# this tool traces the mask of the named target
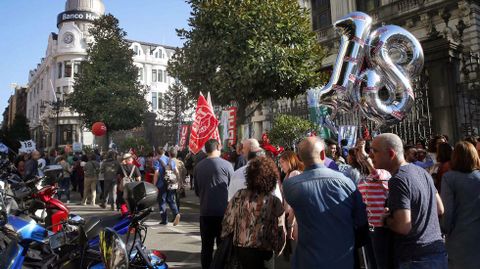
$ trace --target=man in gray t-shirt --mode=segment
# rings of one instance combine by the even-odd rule
[[[397,268],[426,268],[447,269],[447,258],[444,243],[441,236],[438,215],[443,214],[443,205],[439,196],[435,189],[431,176],[423,169],[405,161],[403,151],[403,145],[401,139],[395,134],[386,133],[376,136],[371,146],[371,155],[375,168],[388,170],[392,175],[389,184],[388,209],[386,207],[385,225],[395,233],[394,257]]]
[[[219,247],[223,216],[227,206],[228,191],[228,187],[231,178],[234,172],[232,164],[224,159],[220,158],[220,150],[218,140],[211,139],[206,142],[205,147],[207,153],[207,157],[201,161],[195,166],[194,175],[195,192],[200,197],[200,230],[202,243],[201,256],[202,269],[209,269],[212,259],[214,242],[216,241]]]

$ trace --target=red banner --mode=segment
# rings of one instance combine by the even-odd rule
[[[213,110],[206,100],[203,95],[200,95],[197,104],[196,113],[194,121],[192,125],[191,130],[189,145],[190,150],[195,154],[199,152],[207,141],[212,138],[216,138],[214,135],[219,137],[218,132],[218,121],[215,116]]]
[[[237,135],[236,121],[237,119],[237,107],[230,107],[228,110],[228,136],[228,146],[236,145]]]
[[[187,137],[190,125],[182,125],[180,131],[180,137],[179,146],[181,151],[183,151],[185,149],[187,140]]]

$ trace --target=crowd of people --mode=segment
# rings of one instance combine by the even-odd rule
[[[386,133],[377,136],[371,141],[358,140],[353,147],[347,148],[345,143],[313,137],[306,138],[298,144],[295,151],[288,150],[278,155],[268,154],[256,139],[247,139],[225,155],[217,140],[209,139],[200,153],[180,153],[173,147],[167,150],[160,148],[153,154],[136,158],[137,166],[131,153],[117,156],[116,152],[108,152],[104,156],[94,152],[88,155],[68,154],[43,156],[38,151],[15,161],[19,171],[25,178],[41,174],[46,164],[60,164],[65,172],[59,183],[58,197],[69,203],[71,191],[79,191],[82,197],[81,204],[96,204],[116,210],[122,210],[122,181],[144,180],[157,186],[159,193],[160,224],[168,224],[167,205],[171,210],[173,226],[180,222],[180,199],[188,188],[194,190],[200,201],[201,268],[226,268],[224,263],[230,263],[231,268],[274,268],[275,257],[283,254],[294,269],[315,268],[365,268],[373,269],[394,268],[480,268],[480,258],[476,254],[480,244],[480,138],[470,137],[452,145],[446,136],[436,136],[428,143],[405,143],[395,134]]]
[[[144,181],[154,184],[159,190],[158,202],[162,219],[160,224],[168,224],[166,207],[167,203],[172,213],[173,224],[177,225],[180,220],[180,198],[184,193],[187,182],[187,176],[188,172],[183,161],[178,156],[178,150],[174,147],[170,147],[167,151],[160,146],[156,151],[145,156],[141,153],[138,157],[130,152],[122,154],[112,150],[101,155],[97,150],[87,154],[72,151],[67,147],[62,153],[52,150],[47,156],[37,151],[27,154],[19,154],[14,163],[20,176],[25,180],[44,175],[44,169],[49,165],[60,165],[62,169],[61,177],[54,183],[58,186],[57,198],[70,205],[72,192],[78,192],[81,200],[79,205],[99,206],[103,208],[120,211],[124,214],[128,212],[123,196],[123,188],[126,183],[136,181]],[[164,179],[165,175],[171,172],[175,175],[175,183],[167,184]]]
[[[218,142],[210,139],[205,146],[206,155],[193,169],[193,179],[196,192],[200,199],[200,226],[202,242],[201,268],[228,268],[224,265],[229,262],[230,268],[274,268],[274,258],[283,253],[285,257],[293,250],[292,268],[400,268],[480,268],[480,258],[475,254],[480,245],[480,139],[475,137],[466,139],[451,146],[446,136],[435,136],[426,148],[424,143],[406,144],[395,134],[386,133],[377,136],[371,141],[358,140],[355,146],[348,149],[332,140],[325,141],[317,137],[308,137],[299,144],[296,151],[286,151],[276,158],[266,154],[255,139],[244,140],[238,151],[246,162],[242,167],[223,160]],[[221,242],[231,242],[234,250],[225,252],[226,245]],[[215,241],[217,245],[217,254],[213,257]]]

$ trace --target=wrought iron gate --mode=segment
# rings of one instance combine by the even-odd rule
[[[476,135],[480,135],[480,58],[478,54],[474,54],[471,52],[463,52],[461,60],[461,70],[460,83],[457,84],[457,104],[458,108],[457,117],[458,126],[461,137]]]
[[[413,81],[414,83],[415,103],[407,117],[400,123],[389,127],[384,127],[379,130],[376,129],[375,123],[369,120],[366,120],[360,112],[352,113],[351,112],[338,115],[335,120],[336,126],[345,125],[357,125],[355,126],[365,125],[371,131],[390,132],[399,135],[402,139],[404,141],[410,144],[414,144],[420,141],[425,141],[430,138],[432,131],[432,117],[429,109],[428,92],[429,92],[428,87],[429,78],[428,73],[425,71],[417,78]]]

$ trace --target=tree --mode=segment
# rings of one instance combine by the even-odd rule
[[[180,125],[184,123],[186,119],[192,116],[193,112],[193,105],[192,99],[189,98],[187,90],[183,86],[177,79],[170,87],[169,85],[169,90],[165,93],[164,98],[164,107],[163,122],[166,127],[172,130],[171,135],[169,141],[176,141],[176,136],[179,129]]]
[[[29,126],[28,119],[22,114],[16,114],[14,120],[12,124],[9,128],[2,129],[0,133],[0,142],[2,142],[12,150],[15,152],[17,152],[21,145],[20,145],[19,141],[23,141],[30,140],[31,138],[29,130]]]
[[[135,149],[137,154],[138,154],[142,153],[139,151],[144,150],[143,154],[147,153],[152,152],[152,149],[148,142],[142,137],[138,138],[133,137],[129,137],[124,140],[120,143],[120,148],[123,152],[127,152],[131,149]]]
[[[283,114],[279,114],[274,120],[272,129],[268,133],[272,145],[280,145],[289,148],[298,143],[301,139],[305,137],[308,132],[316,130],[316,126],[312,122],[308,121],[296,116],[287,115]]]
[[[138,69],[133,63],[134,52],[129,49],[129,45],[125,40],[126,33],[118,26],[119,22],[114,16],[109,14],[101,17],[95,21],[89,31],[94,40],[87,49],[87,60],[81,63],[79,75],[75,81],[73,93],[68,96],[67,101],[71,108],[79,113],[87,126],[92,126],[93,122],[101,121],[105,123],[109,131],[126,130],[141,126],[144,116],[149,106],[145,99],[146,89],[138,80]]]
[[[245,120],[245,108],[255,102],[259,104],[271,98],[278,99],[284,97],[292,98],[321,83],[324,78],[320,71],[321,63],[325,53],[317,41],[315,33],[311,29],[311,22],[306,10],[300,8],[297,0],[221,0],[215,1],[187,0],[192,7],[192,17],[188,20],[192,30],[178,29],[177,34],[185,40],[184,47],[177,50],[168,68],[170,74],[176,74],[191,96],[196,98],[200,91],[211,91],[214,104],[228,105],[233,101],[237,103],[240,123]]]

